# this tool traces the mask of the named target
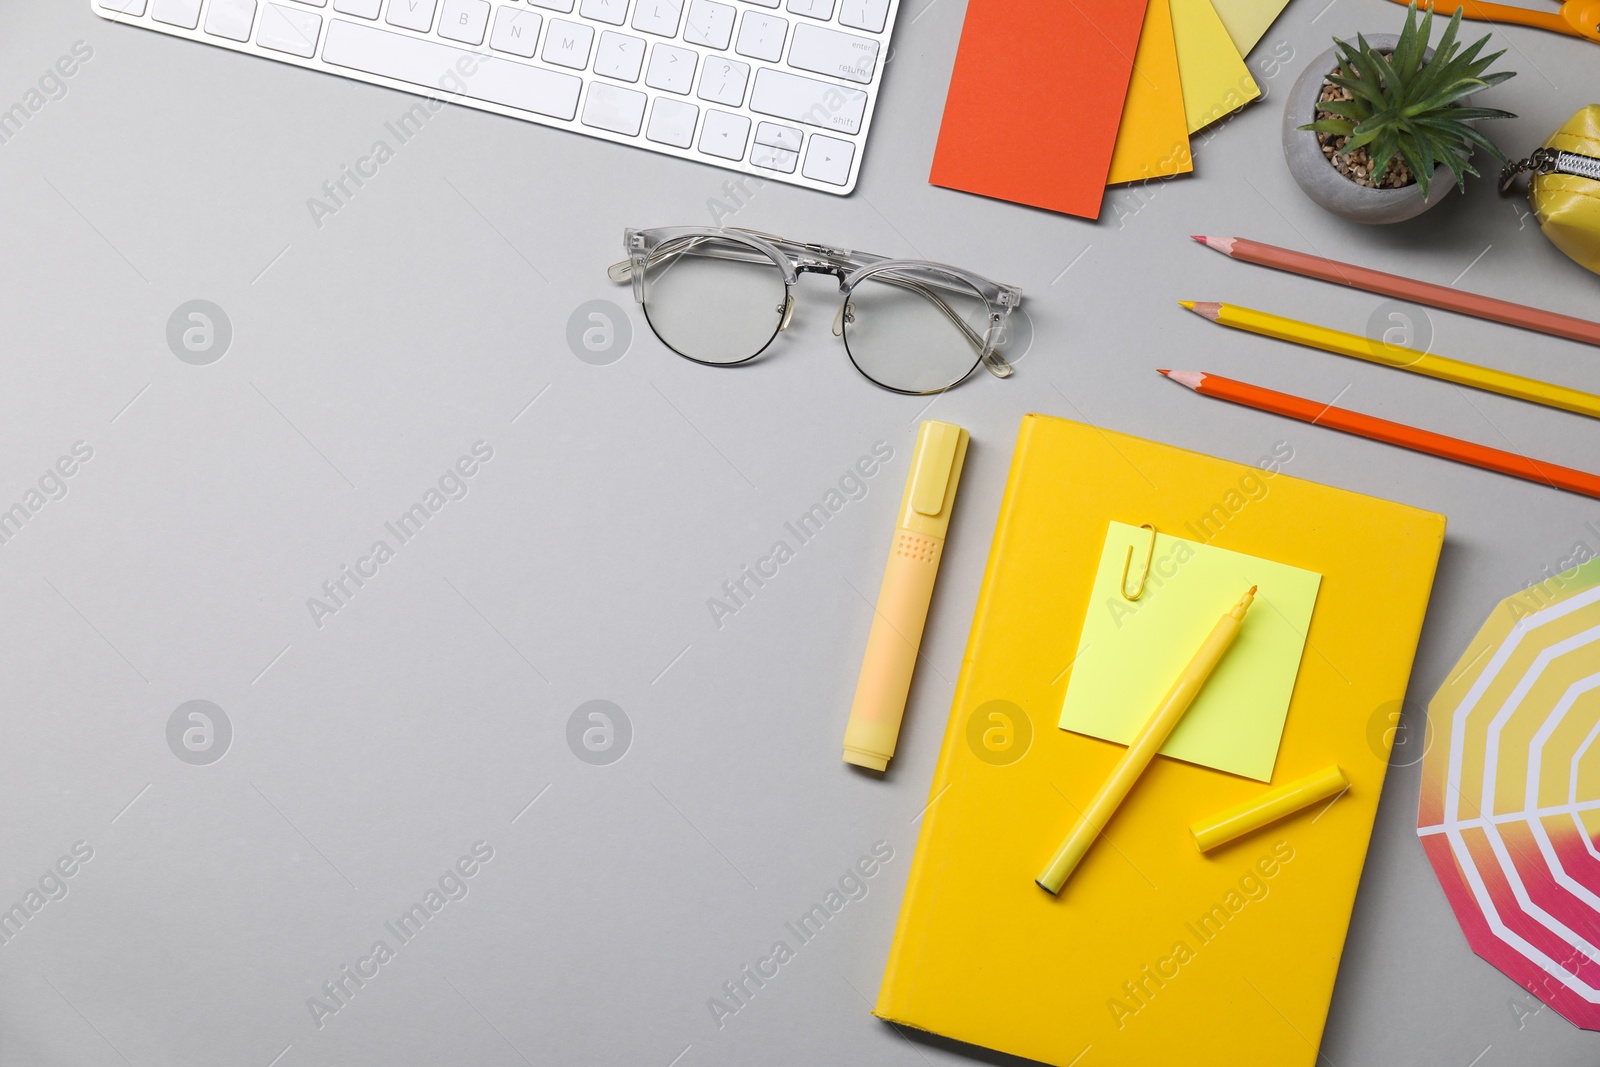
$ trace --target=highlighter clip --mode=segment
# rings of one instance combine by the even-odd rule
[[[1155,527],[1150,523],[1142,523],[1139,528],[1150,531],[1149,543],[1136,588],[1129,592],[1128,587],[1128,575],[1135,546],[1128,546],[1123,569],[1120,591],[1125,600],[1138,601],[1143,593],[1153,558],[1156,536]]]

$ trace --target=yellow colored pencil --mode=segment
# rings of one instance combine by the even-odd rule
[[[1600,396],[1583,391],[1392,344],[1243,307],[1221,303],[1181,301],[1182,306],[1211,321],[1226,326],[1471,387],[1600,419]]]

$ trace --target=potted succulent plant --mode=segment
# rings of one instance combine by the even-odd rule
[[[1506,155],[1472,125],[1479,119],[1516,117],[1502,110],[1472,106],[1471,94],[1514,77],[1514,72],[1485,72],[1504,51],[1480,57],[1488,35],[1463,48],[1457,38],[1462,13],[1457,9],[1436,47],[1429,49],[1432,9],[1420,19],[1413,1],[1400,35],[1357,36],[1355,44],[1341,40],[1310,63],[1291,91],[1283,121],[1284,152],[1292,175],[1305,193],[1322,207],[1349,220],[1366,223],[1390,223],[1412,218],[1445,197],[1453,184],[1465,189],[1465,174],[1478,175],[1470,160],[1480,147],[1505,164]]]

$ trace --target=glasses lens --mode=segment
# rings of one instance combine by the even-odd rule
[[[975,288],[959,277],[925,268],[893,269],[870,275],[858,283],[848,296],[844,311],[843,334],[851,360],[868,378],[888,388],[913,393],[937,392],[963,380],[978,363],[989,321],[989,305]]]
[[[738,363],[754,357],[769,344],[780,326],[787,293],[783,271],[761,251],[742,243],[714,237],[688,237],[667,241],[652,253],[644,272],[644,310],[653,330],[673,351],[696,361],[720,364]]]

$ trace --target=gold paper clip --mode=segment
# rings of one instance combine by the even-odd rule
[[[1145,560],[1143,564],[1136,588],[1130,593],[1127,587],[1128,574],[1134,549],[1132,545],[1128,546],[1123,569],[1120,590],[1126,600],[1137,601],[1143,594],[1153,557],[1156,535],[1155,527],[1150,523],[1142,523],[1139,528],[1150,531],[1150,538]]]

